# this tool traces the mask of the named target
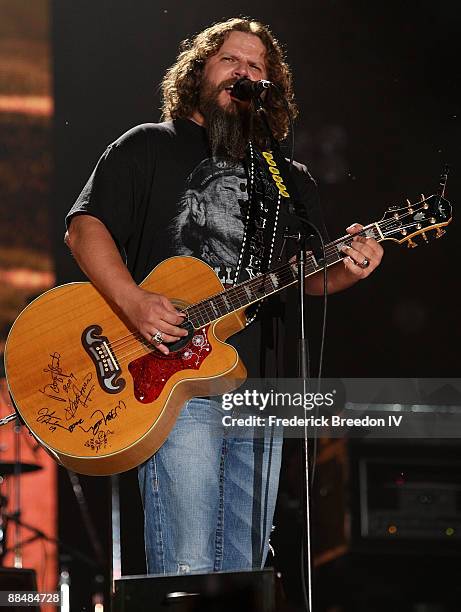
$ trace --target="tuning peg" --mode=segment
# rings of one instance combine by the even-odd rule
[[[424,195],[425,194],[421,194],[422,201],[424,202],[423,208],[426,209],[430,208],[429,207],[429,204],[427,203],[426,198]]]
[[[426,243],[430,242],[429,241],[429,240],[425,232],[421,232],[421,235]]]
[[[436,237],[437,239],[443,236],[446,232],[447,231],[441,228],[437,228],[436,233]]]
[[[415,248],[419,245],[417,243],[410,238],[409,240],[408,238],[407,244],[408,248]]]
[[[412,213],[413,213],[413,210],[412,205],[409,199],[407,197],[406,203],[407,201],[409,212]]]

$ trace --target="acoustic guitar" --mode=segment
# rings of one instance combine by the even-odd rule
[[[185,401],[193,397],[215,395],[231,391],[246,378],[246,370],[237,352],[226,340],[246,326],[245,308],[296,283],[298,279],[297,264],[291,262],[225,290],[213,270],[200,260],[190,257],[172,257],[159,264],[141,284],[143,289],[167,296],[187,317],[184,323],[189,335],[170,346],[170,354],[165,356],[148,343],[98,291],[91,283],[70,283],[48,290],[24,309],[11,328],[5,348],[5,366],[10,393],[18,413],[30,431],[56,461],[77,472],[90,475],[106,475],[121,472],[139,465],[157,451],[167,438]],[[451,220],[451,204],[440,195],[433,195],[411,205],[388,209],[382,219],[365,227],[359,234],[381,240],[391,240],[414,247],[417,240],[428,241],[430,237],[440,237]],[[326,245],[325,262],[317,260],[312,253],[307,256],[306,277],[342,260],[345,255],[340,248],[353,242],[348,234]]]

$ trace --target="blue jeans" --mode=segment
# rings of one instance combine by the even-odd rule
[[[170,574],[263,568],[267,554],[277,493],[283,437],[280,430],[265,432],[265,438],[254,438],[250,427],[248,437],[230,437],[221,421],[225,413],[218,398],[195,398],[186,403],[166,442],[153,457],[139,467],[138,475],[144,510],[146,555],[148,574]]]

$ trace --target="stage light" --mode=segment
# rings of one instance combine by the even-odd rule
[[[61,593],[61,607],[60,612],[70,612],[70,576],[67,570],[63,569],[60,574],[59,588]]]

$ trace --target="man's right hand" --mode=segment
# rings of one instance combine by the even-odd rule
[[[152,343],[152,338],[160,331],[164,341],[152,344],[165,355],[170,352],[164,342],[174,342],[187,335],[187,331],[177,326],[184,321],[185,316],[179,313],[167,297],[158,294],[147,292],[136,284],[123,261],[111,235],[105,226],[99,219],[83,213],[73,218],[65,238],[66,242],[84,273],[105,296],[118,306],[132,324],[148,342]]]
[[[122,307],[124,313],[132,324],[142,335],[147,340],[165,355],[169,354],[169,350],[165,343],[175,342],[180,338],[186,336],[188,332],[185,329],[178,327],[185,319],[185,315],[180,313],[173,305],[167,297],[146,291],[139,286],[137,291],[131,292],[130,299],[125,301]],[[154,342],[153,338],[159,331],[162,336],[162,342]]]

